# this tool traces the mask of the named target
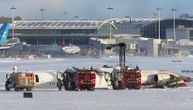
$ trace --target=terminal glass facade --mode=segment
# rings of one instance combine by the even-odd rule
[[[151,22],[145,25],[141,28],[141,35],[148,38],[158,38],[158,21],[154,21],[156,22]],[[166,39],[166,29],[169,28],[173,28],[173,19],[164,19],[159,23],[161,23],[160,28],[160,35],[161,39]],[[193,28],[193,20],[185,19],[177,19],[175,20],[176,24],[176,28]]]
[[[23,42],[27,42],[28,44],[41,45],[60,44],[64,39],[65,44],[67,44],[71,43],[77,45],[87,45],[89,41],[89,38],[93,37],[104,38],[109,36],[109,24],[107,23],[103,23],[103,21],[88,21],[90,20],[82,21],[77,21],[73,20],[75,21],[17,21],[15,28],[15,37],[17,37]],[[111,24],[112,33],[115,31],[113,26]],[[102,24],[104,25],[101,26],[101,23]]]

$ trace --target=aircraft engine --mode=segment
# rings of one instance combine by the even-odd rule
[[[160,73],[156,74],[154,79],[158,86],[165,86],[168,81],[170,81],[171,77],[170,74],[164,73]]]

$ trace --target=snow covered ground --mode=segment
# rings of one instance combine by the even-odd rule
[[[192,110],[193,106],[193,88],[181,88],[179,89],[160,89],[130,90],[132,91],[124,90],[97,90],[93,92],[83,91],[76,92],[72,92],[52,90],[35,90],[33,93],[33,98],[23,98],[23,92],[7,92],[1,91],[0,94],[1,99],[0,100],[0,106],[2,110],[129,110],[184,110]]]
[[[23,92],[16,92],[12,91],[8,92],[4,91],[3,87],[0,88],[0,108],[3,110],[59,110],[108,110],[129,110],[133,109],[138,110],[161,110],[165,109],[170,110],[181,110],[183,109],[188,110],[192,110],[193,106],[193,87],[191,83],[190,86],[186,88],[162,89],[153,89],[131,90],[97,90],[92,92],[90,91],[76,91],[72,92],[66,91],[58,91],[55,89],[45,90],[33,90],[33,98],[23,98]],[[118,57],[110,57],[108,58],[97,58],[99,59],[91,58],[67,58],[59,59],[37,60],[22,60],[4,59],[0,59],[0,83],[4,83],[5,79],[5,74],[12,70],[12,66],[18,66],[19,70],[24,71],[42,71],[55,70],[63,71],[67,68],[73,66],[81,68],[100,67],[104,65],[108,65],[115,66],[118,62]],[[142,69],[154,69],[158,70],[161,69],[165,69],[185,75],[193,77],[193,73],[181,73],[182,70],[192,70],[193,58],[188,58],[180,57],[174,58],[166,57],[168,58],[146,57],[127,57],[127,65],[131,65],[135,66],[138,65]],[[179,60],[182,62],[173,62],[173,60]]]

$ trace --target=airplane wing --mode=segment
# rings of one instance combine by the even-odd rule
[[[10,46],[0,46],[0,50],[3,50],[11,48]]]
[[[10,24],[8,23],[4,23],[2,27],[0,29],[0,42],[1,44],[5,44],[7,39],[8,34],[10,26]]]
[[[191,82],[192,80],[192,78],[184,76],[179,75],[181,76],[177,77],[175,77],[166,83],[166,86],[170,88],[177,87],[182,87],[187,86],[187,82]]]

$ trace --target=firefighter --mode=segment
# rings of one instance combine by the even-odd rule
[[[62,82],[63,78],[62,77],[62,73],[58,72],[57,73],[57,86],[59,91],[61,91],[63,83]]]
[[[59,91],[61,91],[62,87],[62,82],[59,78],[57,81],[57,86]]]
[[[137,65],[135,69],[138,70],[139,70],[139,67]]]
[[[14,66],[13,69],[13,73],[17,73],[18,71],[18,70],[17,66]]]

